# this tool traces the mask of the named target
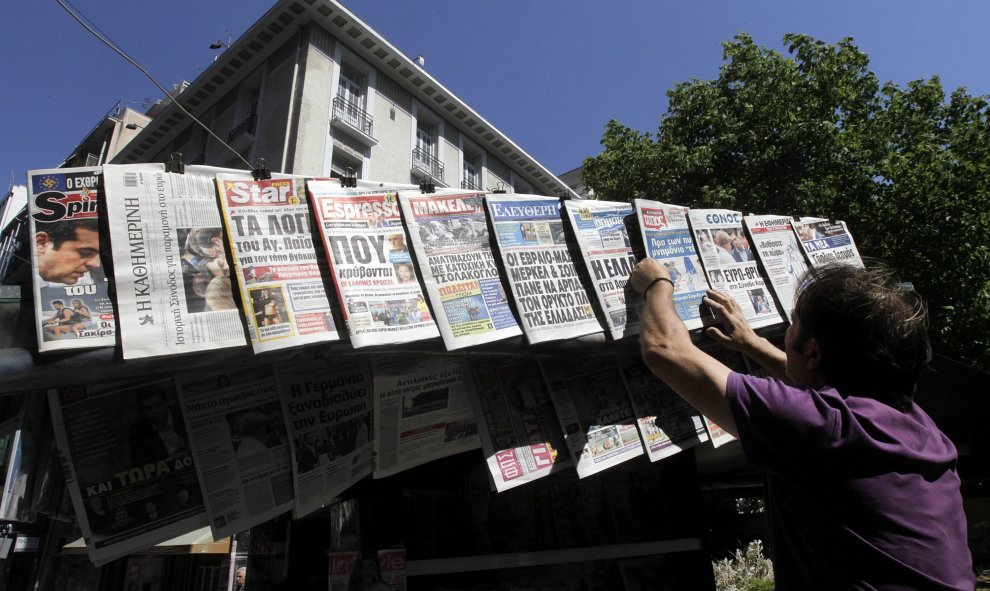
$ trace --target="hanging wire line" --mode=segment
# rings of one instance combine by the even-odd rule
[[[250,169],[255,168],[240,154],[191,113],[173,96],[169,92],[149,71],[125,52],[75,7],[66,0],[55,0],[59,5],[75,20],[89,32],[149,78],[165,96],[171,98],[172,102],[185,114],[201,127],[211,136],[236,155]]]

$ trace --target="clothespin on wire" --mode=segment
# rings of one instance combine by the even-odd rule
[[[270,169],[266,166],[264,158],[259,158],[254,169],[252,171],[253,180],[269,180],[272,178]]]
[[[435,193],[435,186],[431,177],[427,177],[421,181],[419,187],[421,192],[425,194],[428,193]]]
[[[184,174],[185,170],[185,165],[182,161],[182,154],[178,152],[171,152],[169,159],[165,163],[165,172],[169,173]]]

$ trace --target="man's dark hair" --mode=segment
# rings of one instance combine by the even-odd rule
[[[98,222],[97,218],[85,218],[73,220],[62,220],[48,223],[40,222],[36,222],[36,232],[45,232],[49,241],[53,243],[53,248],[57,251],[64,242],[78,239],[76,230],[81,229],[89,230],[95,233],[99,233]]]
[[[61,300],[52,300],[51,304],[54,306],[55,305],[60,305],[64,306],[64,302]]]
[[[927,332],[928,318],[926,301],[909,285],[902,283],[891,269],[881,265],[863,268],[845,264],[829,264],[809,271],[795,305],[794,313],[801,324],[796,346],[814,337],[822,350],[821,369],[826,385],[834,387],[841,393],[874,398],[905,411],[910,405],[920,376],[932,358],[932,352]]]

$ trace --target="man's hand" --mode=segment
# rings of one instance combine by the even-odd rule
[[[659,277],[670,279],[668,269],[660,264],[655,260],[648,257],[640,261],[634,268],[630,277],[630,282],[634,291],[639,295],[643,295],[643,290],[654,280]]]
[[[713,289],[709,289],[703,301],[710,306],[715,315],[717,321],[722,327],[713,326],[706,329],[705,333],[714,340],[727,348],[744,353],[752,349],[760,339],[749,325],[739,305],[731,296]]]

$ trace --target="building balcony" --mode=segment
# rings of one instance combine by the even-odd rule
[[[349,133],[354,138],[365,145],[370,147],[378,144],[373,135],[373,118],[366,111],[356,104],[339,96],[334,98],[332,105],[331,120],[331,126]]]
[[[228,133],[227,142],[235,150],[240,151],[250,145],[255,140],[255,134],[257,130],[258,118],[257,114],[252,114],[236,126]]]
[[[476,191],[480,191],[482,190],[480,182],[475,179],[466,178],[461,181],[460,188],[465,190]]]
[[[444,183],[444,165],[435,155],[424,149],[418,147],[413,149],[412,154],[412,158],[411,173],[416,177],[421,179],[429,177],[436,181]]]

